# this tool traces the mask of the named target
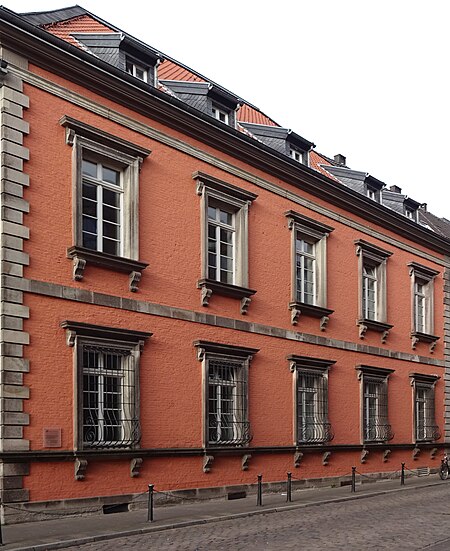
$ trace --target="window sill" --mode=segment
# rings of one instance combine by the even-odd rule
[[[73,260],[73,279],[80,282],[83,278],[84,272],[87,263],[90,264],[107,268],[112,270],[129,273],[130,275],[130,281],[129,285],[130,291],[135,292],[138,290],[138,285],[141,278],[141,273],[148,265],[148,263],[117,256],[77,246],[73,246],[67,249],[67,257]]]
[[[207,307],[209,304],[209,300],[213,293],[224,296],[240,299],[241,303],[241,314],[246,315],[251,301],[250,297],[257,292],[254,290],[238,286],[220,282],[209,279],[202,279],[197,282],[197,286],[201,291],[201,305]]]
[[[329,321],[329,316],[335,311],[327,308],[300,302],[289,302],[289,309],[291,312],[291,321],[292,325],[297,325],[299,319],[301,315],[303,315],[320,319],[320,330],[323,331],[325,330],[327,326]]]
[[[414,330],[411,334],[412,345],[412,349],[415,350],[418,343],[422,342],[430,344],[429,351],[433,353],[438,341],[441,337],[433,335],[415,331]]]
[[[357,325],[359,328],[359,338],[364,339],[366,332],[369,330],[377,332],[382,333],[381,339],[382,345],[386,342],[389,332],[393,325],[373,320],[362,318],[357,321]]]

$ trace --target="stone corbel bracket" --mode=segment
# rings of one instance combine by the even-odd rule
[[[203,458],[203,471],[204,473],[208,473],[211,471],[213,460],[214,462],[214,456],[212,455],[205,455]]]
[[[359,337],[360,339],[364,339],[365,336],[368,329],[367,325],[365,325],[362,323],[358,323],[359,331]]]
[[[436,455],[438,451],[438,448],[432,448],[430,452],[430,457],[431,459],[435,459]]]
[[[249,306],[251,302],[251,298],[247,297],[243,297],[241,300],[241,306],[240,311],[242,315],[246,315],[248,311]]]
[[[322,455],[322,464],[323,466],[327,466],[329,464],[329,460],[331,455],[331,451],[325,451]]]
[[[437,341],[433,341],[430,345],[429,350],[431,355],[432,354],[433,354],[437,344]]]
[[[88,463],[87,459],[82,459],[78,458],[75,460],[74,469],[75,479],[79,481],[84,480]]]
[[[294,466],[295,468],[299,468],[304,454],[301,451],[297,450],[296,450],[294,454]]]
[[[212,289],[205,287],[207,286],[202,286],[201,289],[201,305],[204,307],[208,307],[210,298],[211,297],[213,292]]]
[[[417,460],[419,456],[421,451],[420,448],[416,447],[413,449],[412,456],[413,460]]]
[[[243,471],[247,471],[249,468],[249,463],[252,456],[251,454],[246,454],[242,456],[241,466],[241,470]]]
[[[417,345],[420,341],[420,339],[416,336],[412,336],[411,339],[411,346],[413,350],[415,350]]]
[[[132,478],[137,477],[140,475],[140,470],[143,462],[143,458],[132,458],[130,464],[130,475]]]
[[[291,324],[295,326],[297,325],[301,314],[301,310],[295,307],[296,306],[292,306],[290,307],[291,313]]]
[[[391,456],[391,451],[390,449],[386,449],[383,453],[383,462],[387,462],[389,459],[390,454]]]
[[[329,316],[323,316],[320,320],[320,331],[325,331],[330,319]]]
[[[386,343],[389,333],[389,330],[386,330],[382,332],[381,337],[381,343],[384,344]]]
[[[83,259],[76,256],[73,260],[73,279],[76,281],[81,281],[83,278],[84,272],[86,265],[86,260]]]
[[[8,67],[8,62],[0,58],[0,83],[4,83],[3,82],[4,77],[8,74],[7,65]]]
[[[365,449],[363,449],[361,453],[360,460],[361,464],[365,464],[367,460],[369,454],[369,450]]]
[[[137,292],[138,290],[139,283],[141,279],[142,275],[140,272],[136,271],[132,271],[129,276],[129,288],[131,292]]]

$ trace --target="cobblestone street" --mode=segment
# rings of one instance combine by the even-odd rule
[[[401,492],[342,503],[328,504],[301,509],[232,520],[88,544],[70,549],[84,551],[98,551],[114,549],[179,551],[190,550],[195,551],[238,550],[349,549],[359,550],[368,549],[422,549],[439,550],[450,549],[450,486],[444,485],[418,489],[414,491]]]

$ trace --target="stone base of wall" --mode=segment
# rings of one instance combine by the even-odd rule
[[[2,524],[12,524],[48,520],[65,517],[98,515],[146,509],[148,502],[147,498],[148,494],[124,494],[120,495],[34,502],[26,502],[6,504],[1,506]],[[154,503],[156,507],[176,505],[181,503],[198,502],[206,500],[224,500],[233,498],[233,494],[243,493],[247,496],[257,495],[257,484],[244,484],[231,486],[185,489],[154,493]],[[296,474],[294,471],[292,481],[292,490],[298,490],[325,487],[351,486],[351,475],[334,477],[303,479],[299,480],[295,479]],[[357,484],[373,483],[384,480],[401,477],[399,471],[389,472],[366,473],[364,477],[357,476]],[[263,494],[286,493],[286,481],[263,483]],[[414,476],[415,472],[407,471],[405,477]],[[439,469],[430,469],[430,473],[437,473]]]

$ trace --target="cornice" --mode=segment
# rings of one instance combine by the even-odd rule
[[[450,254],[450,240],[443,237],[315,171],[232,128],[226,126],[175,98],[149,86],[101,60],[31,24],[9,10],[0,7],[0,38],[2,45],[14,50],[20,44],[21,54],[40,67],[70,80],[102,96],[164,124],[251,165],[291,185],[348,211],[354,215],[379,225],[405,238],[443,254]]]

